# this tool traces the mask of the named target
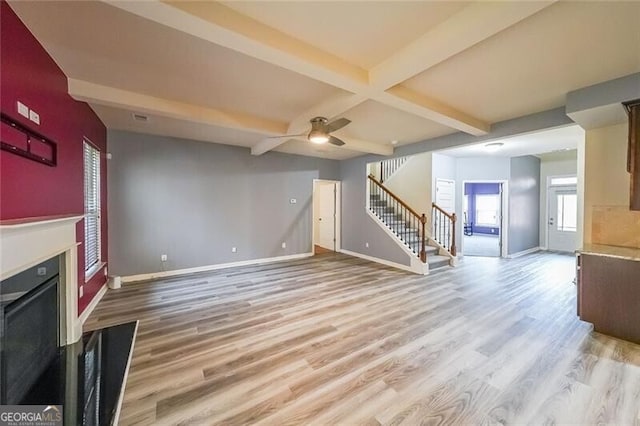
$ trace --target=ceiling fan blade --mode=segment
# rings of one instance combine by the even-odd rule
[[[341,146],[345,145],[345,142],[340,139],[333,136],[330,136],[328,143],[332,144],[336,146]]]
[[[308,134],[306,133],[300,133],[302,134],[297,134],[283,135],[266,137],[265,139],[277,138],[294,137],[305,136]]]
[[[351,120],[348,119],[343,117],[344,118],[339,118],[327,124],[325,128],[328,133],[335,131],[342,128],[351,123]]]

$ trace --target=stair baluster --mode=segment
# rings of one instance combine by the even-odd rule
[[[436,204],[432,202],[432,234],[437,242],[454,256],[456,256],[457,249],[455,244],[456,220],[457,222],[456,214],[447,212]]]

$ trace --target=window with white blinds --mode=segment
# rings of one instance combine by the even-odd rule
[[[89,143],[84,142],[84,177],[85,239],[84,243],[85,251],[85,272],[89,273],[100,264],[100,242],[101,238],[100,231],[100,152]]]

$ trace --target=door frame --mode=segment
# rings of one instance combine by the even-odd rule
[[[335,245],[334,243],[335,252],[340,252],[341,248],[341,181],[335,180],[317,179],[313,179],[312,188],[312,216],[311,237],[312,243],[311,252],[315,252],[316,240],[316,226],[317,222],[316,207],[318,202],[317,189],[317,185],[331,183],[335,184],[335,210],[334,231]]]
[[[544,221],[545,231],[545,242],[546,250],[553,251],[549,246],[549,227],[550,213],[551,199],[550,195],[552,189],[559,188],[563,188],[567,189],[571,188],[576,190],[576,195],[578,192],[578,185],[560,185],[552,186],[551,183],[552,178],[577,177],[577,174],[562,174],[558,175],[553,175],[547,176],[546,189],[545,223]],[[578,230],[576,230],[576,246],[578,235],[577,237]],[[578,207],[578,216],[579,214],[579,205]]]
[[[499,232],[500,243],[501,245],[500,258],[508,258],[508,235],[509,201],[508,180],[488,179],[477,179],[475,180],[463,180],[460,195],[460,219],[464,222],[463,206],[464,188],[466,183],[496,183],[502,185],[501,210],[501,218]],[[464,235],[461,231],[460,251],[464,257]],[[459,227],[462,232],[463,227],[462,222],[460,222]]]

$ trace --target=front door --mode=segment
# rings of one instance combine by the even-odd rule
[[[550,187],[549,193],[548,232],[548,250],[571,252],[575,251],[576,247],[577,215],[577,195],[575,187]]]
[[[319,182],[316,189],[317,193],[318,206],[317,215],[317,245],[334,252],[336,248],[336,242],[335,238],[336,234],[336,183],[326,182]]]

